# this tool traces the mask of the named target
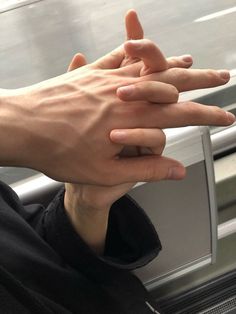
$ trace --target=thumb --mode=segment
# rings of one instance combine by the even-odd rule
[[[120,178],[120,182],[144,182],[166,180],[179,180],[184,178],[186,173],[185,167],[179,162],[173,159],[162,156],[152,155],[147,156],[127,158],[121,158],[117,160],[116,170]]]
[[[85,56],[81,53],[77,53],[73,58],[68,68],[68,71],[72,71],[87,64]]]

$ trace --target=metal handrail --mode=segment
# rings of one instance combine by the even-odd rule
[[[235,218],[219,225],[218,226],[218,239],[226,238],[226,237],[231,235],[235,233],[236,233],[236,218]]]
[[[213,155],[216,155],[223,152],[233,148],[236,147],[236,126],[234,123],[234,125],[228,128],[222,130],[211,135],[211,138]]]

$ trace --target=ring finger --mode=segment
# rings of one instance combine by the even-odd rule
[[[144,82],[139,82],[135,84],[120,87],[117,91],[117,94],[120,99],[124,101],[131,101],[144,100],[149,102],[158,103],[176,103],[178,100],[179,94],[177,89],[172,85],[160,82],[149,81],[142,81]]]

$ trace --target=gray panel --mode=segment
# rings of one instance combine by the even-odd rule
[[[179,268],[211,254],[211,227],[207,181],[204,161],[187,168],[187,177],[182,181],[175,182],[167,181],[142,185],[131,191],[130,195],[145,209],[155,226],[162,241],[163,249],[157,258],[147,266],[137,272],[144,282],[149,281],[158,276],[161,276]]]

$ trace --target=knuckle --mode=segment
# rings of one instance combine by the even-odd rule
[[[141,118],[145,118],[143,117],[147,115],[148,108],[148,104],[144,101],[138,101],[133,108],[130,108],[130,117],[131,121],[135,119],[136,121],[145,120]]]
[[[190,79],[190,75],[188,69],[178,68],[172,68],[171,71],[172,75],[176,80],[181,81],[181,83],[185,84],[188,83],[189,79]]]
[[[165,147],[166,143],[166,137],[165,133],[162,130],[158,130],[157,137],[156,135],[155,146],[154,144],[151,148],[154,153],[159,155],[162,154],[163,151]]]
[[[161,130],[160,129],[159,141],[162,148],[164,149],[164,148],[166,144],[166,134]]]
[[[183,126],[191,125],[195,125],[201,119],[202,115],[201,111],[196,103],[192,102],[186,102],[182,105],[183,115],[184,121]]]
[[[178,89],[174,86],[169,84],[170,91],[172,96],[172,100],[173,102],[177,102],[179,98],[179,93]]]
[[[140,82],[135,85],[135,89],[136,95],[141,101],[141,99],[145,100],[152,90],[152,84],[149,83],[151,82],[145,81],[141,82]]]
[[[150,82],[146,81],[143,87],[144,89],[144,93],[146,97],[147,100],[151,98],[150,97],[151,95],[156,93],[157,91],[157,89],[154,81],[153,83],[152,81]]]
[[[220,80],[218,73],[216,71],[209,69],[207,70],[206,71],[207,78],[210,84],[216,84],[220,82],[221,82],[221,78]]]
[[[152,165],[151,163],[148,163],[145,168],[145,181],[153,181],[157,180],[158,175],[156,170]]]
[[[144,39],[144,43],[147,48],[151,48],[155,47],[155,46],[154,42],[149,39]]]
[[[140,95],[142,90],[145,85],[145,82],[139,82],[135,84],[134,83],[134,88],[133,95],[134,93],[136,97]]]
[[[149,182],[164,180],[168,178],[168,170],[167,166],[162,163],[159,159],[156,160],[159,160],[159,165],[157,168],[156,163],[156,162],[147,164],[145,170],[145,176],[146,176],[144,181]],[[156,158],[159,158],[157,155]]]
[[[228,119],[226,112],[224,110],[217,106],[211,106],[212,111],[214,115],[213,116],[216,123],[221,123],[222,121],[222,123],[229,120]]]
[[[185,84],[189,82],[190,76],[189,71],[185,69],[179,69],[179,77],[181,81],[181,82]]]
[[[145,140],[146,134],[145,130],[141,128],[137,129],[133,134],[135,138],[136,137],[138,138],[140,143],[142,143],[143,140]]]
[[[180,65],[180,66],[182,65],[180,61],[176,56],[173,56],[167,59],[168,64],[168,68],[171,68],[176,67]]]

